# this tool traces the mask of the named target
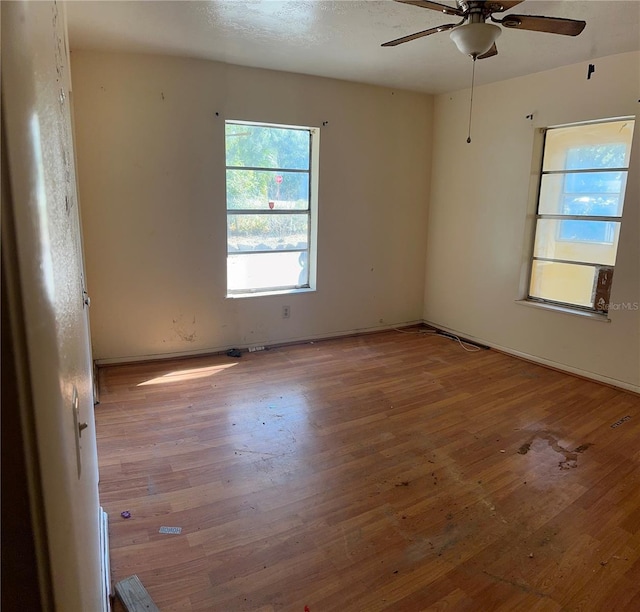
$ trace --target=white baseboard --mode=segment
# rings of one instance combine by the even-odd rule
[[[101,566],[101,573],[103,588],[103,603],[102,612],[110,612],[111,608],[111,579],[110,566],[109,543],[108,516],[101,506],[99,512],[100,544]]]
[[[321,340],[391,330],[396,328],[422,324],[423,320],[413,320],[399,323],[347,330],[279,339],[272,342],[262,341],[249,344],[238,344],[233,346],[220,346],[190,351],[140,355],[110,358],[98,358],[94,360],[98,366],[150,361],[200,356],[224,353],[231,348],[246,349],[259,345],[263,347],[274,348],[280,346]]]
[[[449,333],[456,335],[516,357],[584,378],[592,380],[629,391],[640,394],[640,386],[630,383],[577,368],[558,362],[512,349],[462,332],[457,331],[429,321],[423,320],[424,324]]]

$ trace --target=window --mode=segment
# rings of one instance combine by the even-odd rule
[[[634,121],[630,119],[617,119],[608,121],[546,129],[536,219],[536,227],[529,293],[529,299],[607,313],[622,216]]]
[[[227,296],[310,289],[315,288],[315,246],[317,231],[317,178],[319,133],[316,128],[300,127],[229,121],[225,124],[226,161],[227,243]]]

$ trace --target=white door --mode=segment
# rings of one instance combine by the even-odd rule
[[[33,422],[34,444],[31,475],[32,500],[40,498],[43,531],[39,553],[40,574],[54,609],[66,612],[98,612],[104,608],[100,543],[100,517],[98,495],[98,476],[89,331],[82,282],[83,266],[69,104],[70,83],[65,24],[61,6],[55,2],[2,2],[2,126],[6,149],[9,194],[2,210],[11,218],[10,231],[9,270],[14,279],[11,305],[21,311],[11,318],[22,334],[24,356],[23,385],[28,392],[22,406],[24,418]]]

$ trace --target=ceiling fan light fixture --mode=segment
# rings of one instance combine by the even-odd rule
[[[495,25],[487,23],[469,23],[455,28],[450,32],[450,37],[461,52],[474,58],[489,51],[501,33],[501,29]]]

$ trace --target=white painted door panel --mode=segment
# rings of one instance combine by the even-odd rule
[[[47,570],[50,576],[56,610],[67,612],[97,612],[103,609],[104,596],[101,581],[101,571],[97,457],[93,405],[91,353],[82,279],[83,266],[69,104],[69,79],[64,21],[60,5],[54,2],[2,2],[2,64],[3,128],[6,140],[16,249],[14,267],[18,275],[22,296],[31,401],[38,454],[37,461],[46,527]]]

